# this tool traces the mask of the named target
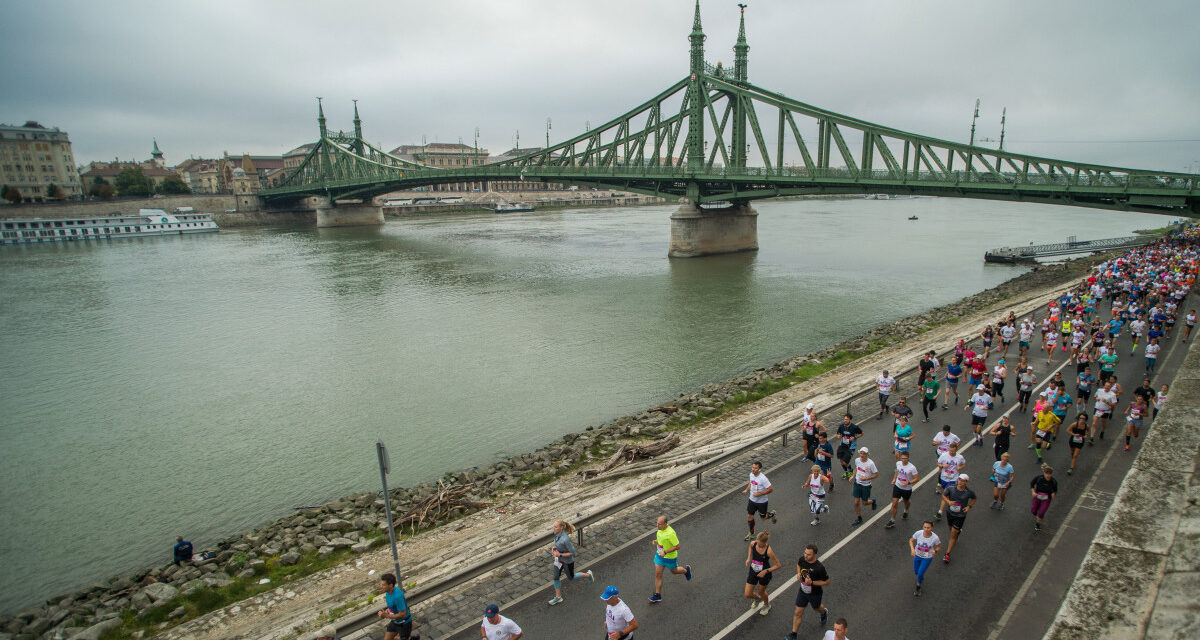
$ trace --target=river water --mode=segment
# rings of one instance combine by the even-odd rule
[[[684,391],[847,338],[878,324],[959,299],[1014,276],[1024,268],[982,263],[983,250],[1001,245],[1112,237],[1167,223],[1164,217],[1040,205],[922,198],[894,200],[775,201],[758,203],[760,252],[700,259],[667,259],[670,206],[572,209],[509,215],[462,213],[400,219],[378,228],[236,228],[205,236],[13,247],[0,249],[0,529],[0,613],[133,567],[166,562],[176,534],[203,545],[272,520],[297,507],[379,487],[373,442],[382,437],[392,451],[392,486],[408,485],[537,447],[565,433],[651,406]]]

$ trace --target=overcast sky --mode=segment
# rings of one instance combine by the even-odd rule
[[[542,145],[547,118],[552,118],[551,140],[567,138],[641,103],[686,75],[693,0],[456,0],[353,2],[264,1],[144,2],[81,2],[0,0],[0,122],[19,124],[30,119],[68,131],[78,160],[147,158],[154,137],[171,165],[191,156],[250,153],[277,154],[316,138],[315,96],[323,96],[331,129],[351,129],[351,99],[358,99],[367,139],[388,149],[405,143],[471,141],[478,126],[481,145],[496,153],[512,146],[518,129],[522,146]],[[1008,107],[1007,149],[1065,159],[1164,170],[1200,170],[1200,12],[1192,1],[1048,0],[746,0],[751,82],[810,104],[912,132],[966,142],[975,98],[982,99],[979,138],[998,138],[1001,107]],[[702,0],[708,61],[731,63],[737,27],[736,0]]]

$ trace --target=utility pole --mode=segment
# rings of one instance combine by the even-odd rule
[[[398,584],[403,584],[399,567],[397,546],[390,506],[390,496],[385,476],[390,472],[390,460],[385,446],[380,439],[376,444],[382,483],[386,517],[394,564],[394,571]]]

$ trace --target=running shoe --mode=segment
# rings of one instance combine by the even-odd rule
[[[776,512],[773,510],[769,512],[769,515],[773,524],[777,523],[777,521]]]
[[[595,581],[594,570],[590,570],[586,572],[587,577],[588,575],[589,583],[594,583]]]
[[[556,605],[563,602],[564,600],[562,597],[556,596],[548,601],[548,605]]]
[[[1095,444],[1095,440],[1093,437],[1089,437],[1088,442],[1089,446],[1094,446]]]
[[[989,508],[993,509],[997,509],[998,501],[994,499],[991,503]]]
[[[1073,468],[1069,468],[1067,471],[1067,473],[1069,476],[1073,474]]]
[[[909,513],[907,510],[903,512],[902,517],[904,519],[908,519],[909,515]]]
[[[749,532],[744,536],[744,541],[748,541],[753,540],[754,536],[753,532]]]
[[[750,606],[750,609],[753,611],[759,609],[762,605],[762,601],[760,600],[754,600]]]
[[[877,507],[877,500],[875,499],[870,500],[872,511],[875,511]],[[1127,449],[1128,451],[1128,446]]]
[[[685,565],[685,579],[689,582],[692,578],[692,571],[690,565]]]
[[[1124,451],[1129,451],[1130,449],[1130,445],[1126,444],[1124,447]]]
[[[797,637],[797,633],[792,632],[794,633],[789,633],[785,636],[785,640],[797,640],[798,636]]]
[[[1027,448],[1030,449],[1034,449],[1034,447],[1035,445],[1031,443]]]
[[[922,594],[922,590],[920,585],[917,585],[914,590],[913,595],[917,597],[921,596]]]
[[[885,528],[889,529],[894,527],[895,523],[894,519],[889,519],[889,521],[885,524]]]
[[[1004,502],[1000,502],[998,506],[998,510],[1004,510],[1005,506],[1005,504]]]
[[[825,625],[827,621],[828,615],[828,608],[826,608],[820,612],[820,617],[821,625]]]
[[[942,405],[942,409],[944,410],[948,410],[948,405],[947,403],[943,403]]]
[[[816,526],[820,523],[819,519],[815,519],[810,522],[811,527],[812,526]]]
[[[1035,532],[1040,532],[1042,527],[1040,523],[1035,523],[1034,528]]]
[[[861,517],[860,517],[853,521],[852,520],[851,527],[861,525],[863,521]]]
[[[759,615],[765,616],[769,614],[771,607],[770,605],[766,605],[759,610]]]
[[[943,558],[943,562],[946,564],[950,564],[950,554],[946,553]]]
[[[658,603],[662,601],[662,596],[659,594],[654,594],[648,597],[648,602],[653,603]]]
[[[942,513],[943,512],[940,511],[936,512],[933,518],[935,521],[939,521],[942,517]]]

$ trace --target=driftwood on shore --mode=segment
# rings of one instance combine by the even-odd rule
[[[637,460],[652,459],[673,449],[680,444],[680,436],[674,432],[648,444],[633,446],[627,444],[623,445],[608,460],[603,467],[596,469],[589,469],[579,472],[586,478],[591,478],[609,471],[621,465]]]
[[[432,495],[418,502],[406,512],[393,520],[393,526],[397,528],[408,527],[413,530],[439,523],[462,511],[472,511],[488,507],[490,503],[473,501],[465,499],[469,492],[474,488],[474,484],[459,485],[447,487],[439,479],[437,491]]]

